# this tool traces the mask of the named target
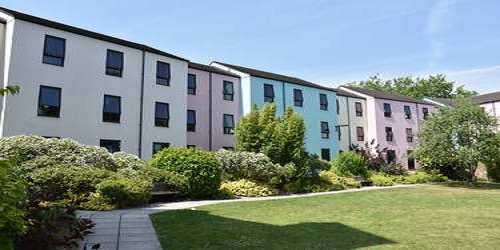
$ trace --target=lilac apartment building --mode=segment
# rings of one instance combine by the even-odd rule
[[[396,94],[392,94],[380,91],[348,86],[341,86],[340,89],[362,97],[366,98],[367,132],[365,137],[367,142],[373,139],[379,144],[381,148],[387,148],[387,161],[401,163],[410,170],[414,170],[418,167],[415,159],[408,157],[416,146],[417,139],[415,135],[420,129],[422,125],[422,121],[426,119],[429,114],[434,112],[437,106],[427,101],[412,98],[407,96]]]
[[[211,151],[216,151],[222,148],[229,149],[234,149],[235,143],[234,132],[234,128],[237,122],[240,118],[240,103],[241,96],[239,76],[230,73],[211,66],[190,62],[188,66],[187,101],[187,121],[186,125],[187,135],[187,147],[197,147]]]

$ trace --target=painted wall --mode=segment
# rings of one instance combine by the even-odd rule
[[[234,116],[234,124],[237,124],[241,117],[241,89],[240,78],[220,74],[212,73],[212,146],[212,150],[216,151],[224,147],[235,147],[235,138],[234,134],[223,134],[223,114],[230,114]],[[228,81],[233,82],[234,93],[234,97],[233,101],[225,100],[223,98],[223,81]]]
[[[337,120],[341,135],[339,142],[339,150],[345,151],[349,151],[350,145],[355,144],[362,144],[367,141],[374,139],[368,136],[367,125],[367,111],[366,100],[359,98],[349,97],[345,96],[337,95],[337,99],[339,102],[339,112],[338,114],[334,111],[337,116]],[[364,135],[364,141],[357,141],[357,127],[363,127]],[[356,116],[355,103],[357,102],[361,103],[363,111],[362,116]]]
[[[210,150],[210,137],[209,133],[210,121],[210,101],[209,97],[210,85],[210,73],[205,71],[200,70],[191,68],[188,68],[188,73],[196,75],[197,87],[196,91],[196,95],[187,95],[187,109],[196,110],[196,131],[192,132],[188,131],[187,134],[187,145],[194,145],[198,147],[202,148],[206,150]],[[187,87],[183,92],[187,93]],[[186,126],[184,126],[184,131],[186,131]]]
[[[500,101],[496,101],[496,102],[485,103],[480,105],[482,107],[483,107],[486,112],[492,116],[497,118],[499,121],[500,122]],[[500,130],[500,123],[499,125],[497,129],[498,130]]]

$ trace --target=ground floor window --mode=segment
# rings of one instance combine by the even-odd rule
[[[152,149],[152,153],[153,155],[165,148],[167,148],[171,145],[169,143],[161,142],[153,142]]]
[[[415,159],[410,156],[411,155],[413,151],[412,150],[408,150],[407,152],[408,158],[408,169],[411,170],[415,170]]]
[[[322,148],[324,149],[321,149],[321,157],[323,160],[330,161],[331,157],[330,156],[330,149],[326,148]]]
[[[396,154],[395,150],[387,150],[387,159],[386,157],[387,163],[395,163],[396,161]]]
[[[109,151],[107,152],[113,153],[121,151],[121,141],[119,140],[113,140],[101,139],[100,142],[100,147],[103,147],[107,149]]]

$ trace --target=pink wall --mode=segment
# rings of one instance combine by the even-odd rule
[[[235,147],[235,139],[234,134],[223,134],[223,114],[230,114],[234,115],[234,124],[236,125],[240,118],[241,89],[240,78],[220,74],[212,73],[212,120],[213,127],[212,132],[212,150],[216,151],[224,147]],[[223,82],[224,80],[233,82],[234,93],[234,97],[233,101],[223,100]]]
[[[191,68],[188,68],[188,74],[192,74],[196,75],[196,80],[197,86],[196,91],[196,95],[192,95],[188,94],[187,105],[188,109],[196,111],[196,132],[187,132],[187,145],[194,145],[209,151],[209,87],[209,72]],[[184,119],[187,119],[187,114],[186,114]]]

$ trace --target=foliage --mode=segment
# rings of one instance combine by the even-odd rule
[[[155,188],[161,190],[177,191],[185,194],[189,189],[189,183],[187,177],[177,173],[154,167],[150,166],[146,166],[137,170],[129,168],[122,168],[117,171],[118,176],[123,177],[128,179],[141,180],[149,182],[155,185]]]
[[[405,166],[400,163],[391,162],[391,163],[383,165],[382,166],[380,170],[382,172],[389,175],[405,175],[407,171]]]
[[[361,176],[366,177],[368,172],[367,169],[367,165],[365,160],[360,154],[350,151],[344,152],[336,157],[332,162],[333,168],[335,172],[342,176],[348,177],[353,176]]]
[[[233,180],[245,179],[254,181],[259,183],[275,185],[286,182],[293,176],[295,168],[289,165],[282,166],[272,163],[270,159],[265,154],[250,152],[236,152],[224,150],[220,150],[215,154],[220,163],[224,174],[228,180],[235,181]]]
[[[221,176],[222,170],[219,162],[214,153],[208,152],[195,148],[167,148],[155,154],[150,164],[154,167],[177,173],[184,176],[188,179],[189,185],[188,195],[194,198],[198,198],[211,197],[217,194],[221,181]]]
[[[101,195],[111,200],[113,204],[120,208],[131,206],[137,206],[147,204],[150,198],[150,192],[153,187],[151,183],[146,181],[126,179],[121,179],[113,180],[109,179],[103,181],[96,186],[97,192]]]
[[[385,174],[379,173],[378,173],[371,175],[369,178],[375,186],[393,186],[394,184],[394,183],[393,179]]]
[[[27,222],[22,219],[26,212],[23,206],[27,197],[25,189],[25,184],[22,179],[12,173],[12,166],[8,161],[0,160],[0,233],[1,237],[7,237],[11,238],[15,236],[23,234],[26,230],[27,226]]]
[[[446,98],[450,98],[454,99],[459,98],[468,98],[477,95],[477,92],[466,90],[463,85],[454,88],[455,82],[447,81],[445,76],[441,74],[434,75],[436,76],[431,75],[427,78],[420,78],[418,77],[414,79],[410,76],[393,78],[395,79],[385,80],[381,79],[378,75],[372,76],[367,80],[353,83],[351,85],[357,86],[365,88],[404,95],[419,99],[427,97]]]
[[[16,95],[20,93],[20,87],[15,85],[9,85],[4,88],[0,88],[0,96],[4,96],[9,94],[13,95]]]
[[[232,194],[234,196],[257,197],[273,196],[277,194],[276,190],[270,187],[265,185],[259,184],[250,180],[240,179],[242,180],[233,181],[222,183],[220,189],[224,192]]]
[[[339,176],[335,173],[332,171],[321,171],[320,175],[319,175],[321,179],[328,183],[332,185],[333,189],[331,190],[338,190],[350,188],[360,188],[361,186],[360,182],[352,178]]]
[[[105,211],[114,210],[118,208],[118,205],[114,203],[112,199],[104,196],[102,194],[98,193],[90,193],[85,199],[85,201],[81,202],[79,205],[79,207],[86,210],[101,211]]]
[[[362,145],[358,145],[352,144],[350,147],[351,151],[353,151],[363,156],[367,164],[369,170],[380,171],[382,167],[386,165],[386,160],[384,157],[387,151],[387,148],[380,149],[380,145],[375,143],[375,138],[370,142],[366,142]]]
[[[307,153],[307,162],[309,169],[309,170],[313,171],[330,170],[332,167],[331,163],[327,161],[320,158],[319,157],[319,156],[315,154],[311,154]]]
[[[495,144],[490,146],[498,149],[496,154],[493,155],[490,159],[483,162],[485,165],[487,170],[488,178],[493,181],[496,182],[500,182],[500,145]],[[495,137],[500,138],[500,133],[497,133]],[[497,143],[500,142],[500,139],[498,139],[493,142]]]
[[[489,162],[495,157],[500,149],[500,137],[495,134],[494,130],[497,125],[496,119],[486,114],[482,108],[478,106],[470,100],[460,100],[454,108],[446,107],[441,108],[425,122],[425,125],[419,134],[419,146],[413,155],[419,160],[425,160],[427,166],[446,166],[449,162],[453,162],[457,164],[456,166],[467,172],[467,181],[472,182],[479,162]]]
[[[147,163],[135,155],[130,154],[123,152],[116,152],[112,154],[112,160],[114,164],[116,169],[120,170],[126,168],[134,170],[140,170],[146,167]]]

